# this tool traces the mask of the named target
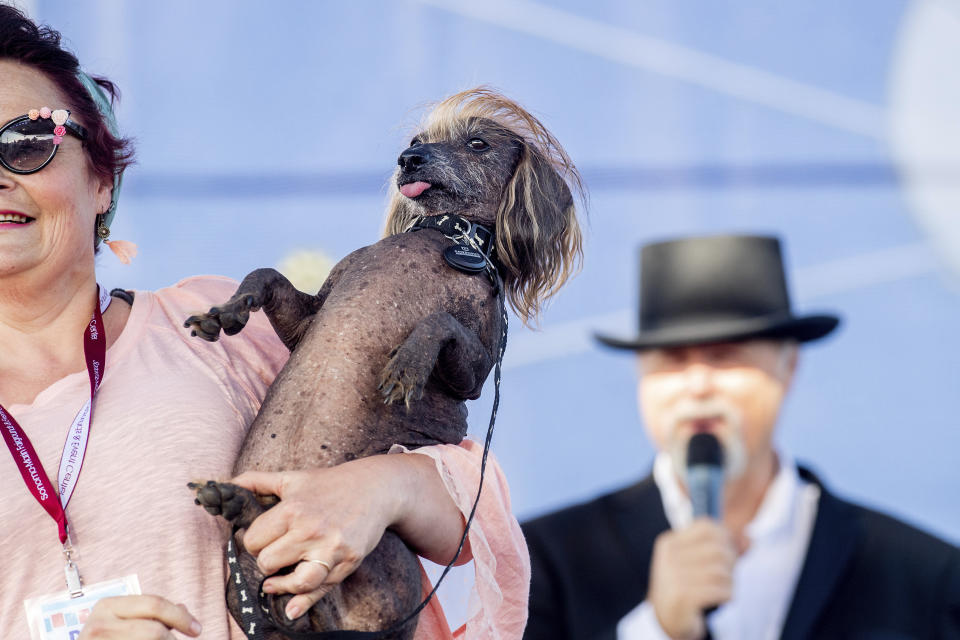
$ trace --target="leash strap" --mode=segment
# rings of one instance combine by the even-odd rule
[[[264,634],[266,626],[263,616],[258,614],[257,608],[264,613],[268,613],[267,609],[262,605],[251,590],[240,568],[234,541],[234,537],[238,530],[235,526],[227,545],[227,556],[229,572],[229,583],[237,594],[240,610],[242,630],[249,640],[264,640]]]

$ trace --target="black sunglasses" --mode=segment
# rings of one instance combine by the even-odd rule
[[[54,157],[63,137],[68,133],[83,141],[86,136],[86,129],[69,119],[69,111],[65,110],[52,111],[45,107],[13,119],[0,127],[0,164],[6,169],[17,174],[28,174],[36,172],[45,167]]]

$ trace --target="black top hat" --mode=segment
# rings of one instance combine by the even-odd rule
[[[760,338],[791,338],[804,342],[824,337],[836,328],[840,319],[834,315],[795,316],[791,310],[779,240],[774,237],[752,236],[714,236],[688,238],[650,244],[641,248],[639,335],[633,339],[623,339],[596,334],[596,339],[613,348],[638,350]]]

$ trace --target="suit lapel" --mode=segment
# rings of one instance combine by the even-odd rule
[[[612,496],[609,506],[609,512],[613,529],[619,538],[629,564],[623,568],[632,575],[630,598],[631,602],[621,615],[625,615],[635,606],[645,599],[648,582],[654,540],[661,533],[670,528],[664,512],[660,495],[652,476],[649,475],[640,482]]]
[[[849,505],[830,494],[813,474],[802,467],[799,472],[803,479],[817,484],[821,490],[816,519],[804,563],[784,626],[780,640],[808,640],[814,626],[848,565],[861,533]]]

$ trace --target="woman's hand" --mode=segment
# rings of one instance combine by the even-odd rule
[[[247,472],[230,481],[258,493],[277,495],[282,501],[257,518],[244,534],[243,545],[255,557],[262,572],[269,576],[284,567],[298,564],[291,574],[270,577],[263,585],[265,593],[298,593],[286,606],[286,615],[292,620],[306,612],[335,585],[350,575],[376,546],[387,528],[395,530],[408,545],[429,559],[446,563],[456,550],[464,525],[463,517],[444,487],[433,461],[428,456],[395,454],[358,459],[335,467],[277,473]]]
[[[174,640],[173,629],[192,637],[198,637],[201,631],[201,625],[189,612],[184,605],[176,605],[161,597],[148,595],[129,595],[102,599],[95,604],[79,636],[79,640]]]

